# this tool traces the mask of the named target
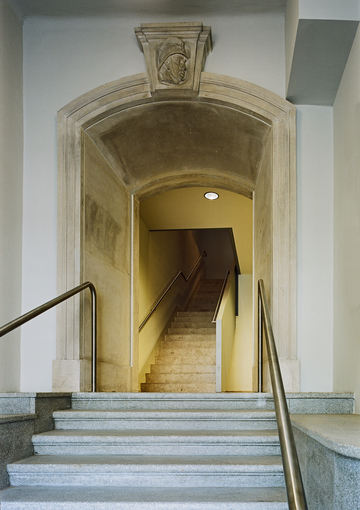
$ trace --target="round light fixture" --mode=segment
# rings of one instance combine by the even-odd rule
[[[219,197],[218,193],[214,192],[206,192],[204,195],[205,198],[209,200],[215,200],[219,198]]]

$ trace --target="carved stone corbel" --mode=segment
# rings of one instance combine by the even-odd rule
[[[181,23],[141,24],[139,28],[134,29],[140,48],[144,55],[149,78],[151,92],[169,89],[176,90],[188,90],[199,91],[200,75],[203,70],[206,58],[212,49],[211,27],[204,27],[201,22]]]

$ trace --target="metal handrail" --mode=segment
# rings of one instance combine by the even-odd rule
[[[199,265],[203,258],[207,256],[206,252],[204,251],[195,264],[191,270],[188,276],[186,278],[182,271],[179,271],[174,278],[173,278],[164,291],[152,307],[141,323],[139,327],[139,332],[140,332],[163,299],[170,290],[180,276],[182,276],[186,282],[189,280],[196,269]]]
[[[92,323],[91,336],[91,341],[92,349],[91,353],[92,359],[92,378],[91,383],[92,391],[96,392],[96,357],[97,335],[97,308],[96,291],[94,285],[90,282],[86,282],[45,303],[8,323],[0,328],[0,337],[1,337],[17,328],[41,314],[63,302],[87,288],[89,288],[91,292],[91,319]]]
[[[226,285],[230,272],[230,270],[228,270],[224,279],[220,294],[218,299],[214,314],[212,319],[212,323],[216,323],[217,314],[218,314],[220,307],[221,303],[224,293]]]
[[[271,379],[280,444],[283,463],[289,510],[307,510],[307,505],[294,438],[289,414],[286,399],[273,333],[268,305],[266,297],[264,284],[263,280],[259,280],[259,323],[260,342],[262,343],[263,323],[265,324],[266,338],[266,342]]]

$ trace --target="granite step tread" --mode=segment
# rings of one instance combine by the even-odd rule
[[[191,329],[198,328],[207,328],[211,330],[216,328],[216,324],[211,322],[201,321],[185,321],[181,320],[183,321],[175,321],[173,322],[171,327],[174,328],[193,328]]]
[[[206,486],[210,487],[259,486],[284,486],[283,468],[280,456],[237,456],[148,456],[130,455],[52,456],[35,456],[10,464],[8,468],[11,485],[15,486],[24,485],[64,485],[73,486],[78,485],[97,486],[153,486],[164,487],[191,486],[195,487]]]
[[[82,428],[96,430],[140,429],[181,429],[185,430],[204,429],[209,430],[214,429],[218,430],[231,429],[276,429],[276,419],[274,411],[263,411],[259,410],[251,411],[240,410],[228,411],[217,410],[213,411],[195,410],[178,411],[170,410],[159,410],[155,411],[145,410],[116,410],[110,411],[88,410],[68,410],[64,411],[55,411],[53,415],[55,422],[55,429],[60,430]]]
[[[197,341],[212,341],[212,342],[216,341],[216,333],[214,332],[215,333],[198,334],[194,334],[190,336],[186,334],[166,334],[165,337],[165,341],[178,341],[182,340],[183,341],[185,340],[190,342]]]
[[[90,409],[107,410],[130,409],[149,409],[153,410],[158,409],[165,409],[184,410],[195,409],[212,410],[216,409],[229,410],[253,409],[274,410],[274,404],[272,393],[217,393],[213,392],[205,393],[186,393],[182,392],[174,393],[121,393],[103,392],[99,393],[79,392],[72,395],[72,409]],[[215,369],[214,365],[204,363],[204,367],[211,367]],[[164,364],[166,370],[172,365]],[[174,367],[183,366],[188,366],[184,364],[182,365],[174,365]]]
[[[183,312],[177,312],[177,317],[197,317],[201,318],[205,317],[209,318],[209,319],[213,317],[214,313],[210,311],[200,312],[193,311],[195,312],[193,312],[185,311]]]
[[[190,349],[207,348],[212,349],[216,347],[216,342],[215,338],[213,339],[207,339],[202,340],[197,338],[195,339],[191,337],[188,339],[182,339],[174,340],[170,337],[163,341],[162,341],[161,345],[161,349],[174,349],[183,348]]]
[[[191,384],[195,383],[216,384],[216,374],[202,373],[169,373],[165,374],[153,373],[146,373],[146,384],[176,384],[174,383],[183,384]]]
[[[196,365],[174,364],[151,364],[150,367],[150,373],[166,374],[167,373],[193,373],[204,374],[202,373],[211,374],[215,374],[216,368],[214,364],[204,365],[203,364],[195,366]]]
[[[212,430],[113,430],[95,430],[77,429],[75,430],[55,430],[38,434],[33,436],[34,453],[39,455],[100,454],[109,454],[140,455],[144,454],[161,455],[186,455],[190,453],[194,455],[249,455],[254,453],[258,455],[279,455],[280,451],[277,430],[270,429],[266,430],[226,430],[222,431]]]
[[[215,348],[214,344],[208,347],[206,345],[199,347],[190,347],[182,346],[174,348],[170,347],[162,349],[164,348],[159,349],[159,355],[176,355],[183,356],[188,355],[197,357],[197,359],[204,354],[208,355],[212,354],[215,355]]]
[[[198,383],[188,383],[184,381],[180,383],[141,383],[141,392],[148,392],[168,393],[179,392],[189,393],[193,392],[195,393],[202,392],[204,393],[209,392],[214,392],[216,388],[216,383],[207,382],[207,383],[202,382]],[[188,358],[184,360],[187,363],[191,363],[191,360]],[[157,362],[162,363],[161,359],[156,358]],[[181,361],[179,359],[174,357],[175,362]],[[167,364],[170,360],[166,357],[165,361]],[[194,367],[195,365],[195,358],[193,358]]]
[[[175,326],[177,327],[170,327],[168,330],[168,334],[181,334],[185,335],[200,334],[209,334],[209,330],[213,329],[214,328],[202,327],[181,327]]]
[[[180,317],[179,313],[175,318],[174,316],[173,322],[177,323],[180,322],[193,322],[200,323],[204,322],[205,323],[212,324],[212,314],[201,315],[193,314],[188,313],[187,315],[181,315]]]
[[[189,354],[187,355],[167,354],[163,353],[159,353],[159,355],[155,357],[155,362],[161,364],[161,363],[179,365],[177,364],[196,365],[198,364],[199,356]],[[216,360],[214,354],[210,354],[201,353],[201,358],[202,364],[207,365],[211,365],[211,364],[215,365]],[[215,389],[210,389],[209,392],[215,392]],[[176,390],[172,391],[176,393]],[[184,390],[179,390],[180,392]]]
[[[1,510],[73,510],[230,510],[287,510],[288,506],[285,489],[281,487],[263,488],[222,488],[202,487],[198,488],[120,487],[29,487],[24,486],[10,488],[0,492]]]

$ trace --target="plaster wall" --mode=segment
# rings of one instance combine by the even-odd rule
[[[297,106],[297,185],[298,207],[297,213],[298,229],[298,314],[297,318],[298,340],[298,356],[300,360],[301,391],[332,391],[333,335],[332,317],[333,311],[333,201],[334,190],[333,177],[332,133],[333,119],[331,107],[309,106]]]
[[[355,392],[355,398],[360,395],[360,376],[359,371],[360,355],[359,344],[360,316],[359,312],[360,302],[360,295],[359,291],[360,281],[359,261],[360,253],[360,179],[359,174],[360,148],[359,144],[360,130],[359,106],[360,102],[360,71],[359,67],[360,51],[360,29],[357,33],[341,82],[334,105],[334,266],[334,373],[334,391],[350,390]],[[355,412],[360,413],[359,401]]]
[[[22,307],[24,312],[55,296],[56,292],[56,195],[56,112],[66,104],[80,95],[100,85],[119,78],[145,71],[144,58],[138,47],[133,29],[141,22],[174,21],[187,21],[182,18],[153,19],[150,15],[144,19],[126,17],[119,19],[100,19],[28,18],[24,24],[24,160],[23,288],[23,298]],[[203,23],[213,27],[214,51],[208,57],[205,70],[241,78],[264,87],[284,97],[284,46],[283,39],[284,23],[281,13],[272,15],[246,16],[240,19],[217,16],[202,19]],[[55,358],[55,312],[48,313],[23,329],[23,366],[21,390],[51,390],[51,360]]]
[[[21,314],[22,241],[22,197],[23,179],[22,174],[23,152],[23,120],[22,87],[23,83],[22,58],[22,24],[5,0],[0,0],[0,326],[12,320]],[[21,333],[18,329],[0,339],[0,391],[18,391],[20,387],[20,343]]]

